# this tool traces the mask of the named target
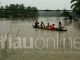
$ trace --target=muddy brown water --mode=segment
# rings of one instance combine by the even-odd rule
[[[12,19],[0,18],[0,60],[79,60],[80,58],[80,43],[77,42],[80,42],[80,22],[78,21],[74,21],[64,20],[64,17],[40,17],[38,18],[32,18],[16,19]],[[35,22],[37,19],[40,23],[42,20],[45,24],[45,25],[49,22],[51,24],[53,24],[53,22],[56,26],[57,28],[58,26],[59,21],[61,21],[63,26],[64,26],[68,29],[67,30],[66,32],[54,31],[50,31],[46,30],[38,29],[33,28],[32,26]],[[15,37],[16,39],[17,37],[21,38],[21,46],[23,47],[14,49],[13,45],[16,45],[14,44],[16,41]],[[7,35],[8,35],[6,40],[8,40],[4,42],[4,44],[5,48],[3,50],[1,47],[1,43],[2,39],[1,38],[2,36],[5,37],[7,33]],[[13,40],[12,44],[13,44],[11,49],[9,49],[9,37],[12,37],[12,42]],[[24,41],[23,43],[23,38],[26,37],[26,43],[27,48],[24,48],[23,46],[25,43]],[[18,44],[17,42],[16,47]]]

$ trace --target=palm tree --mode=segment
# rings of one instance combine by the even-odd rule
[[[71,7],[73,10],[74,11],[78,14],[80,15],[80,0],[73,0],[70,2],[74,4],[71,5]]]

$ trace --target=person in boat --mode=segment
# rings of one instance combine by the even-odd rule
[[[45,23],[44,25],[43,21],[41,21],[40,28],[45,28]]]
[[[63,28],[61,22],[59,22],[59,30],[63,30],[64,26]]]
[[[61,22],[59,22],[59,26],[58,30],[61,31],[67,31],[67,28],[66,30],[64,26],[63,28]],[[56,29],[57,31],[57,28]]]
[[[35,23],[35,28],[38,28],[39,26],[39,22],[37,20]]]
[[[53,25],[50,25],[49,29],[51,30],[55,30],[56,28],[55,29],[55,24],[51,24]]]
[[[47,23],[46,29],[49,29],[50,25],[51,24]]]

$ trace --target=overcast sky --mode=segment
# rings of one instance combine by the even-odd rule
[[[40,10],[48,9],[53,10],[60,9],[61,10],[65,8],[68,10],[72,9],[69,7],[71,6],[70,1],[72,0],[0,0],[1,3],[0,6],[3,6],[11,4],[23,4],[27,7],[28,6],[35,6]]]

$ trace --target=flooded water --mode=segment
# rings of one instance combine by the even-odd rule
[[[80,22],[78,21],[74,21],[64,20],[64,18],[62,17],[40,17],[38,18],[33,18],[17,19],[10,19],[0,18],[0,60],[79,60],[80,58],[80,43],[79,45],[80,39]],[[67,30],[66,32],[62,31],[63,32],[57,31],[53,31],[38,29],[33,28],[32,26],[35,22],[37,19],[40,23],[42,20],[45,24],[46,25],[48,23],[53,24],[53,22],[56,26],[57,27],[58,27],[58,23],[61,21],[63,26],[65,26]],[[2,50],[1,39],[2,35],[4,38],[6,35],[7,33],[7,38],[5,42],[4,43],[6,44],[2,44],[6,47],[3,49]],[[18,43],[15,43],[18,38],[21,38],[21,40],[19,39],[21,43],[20,47],[19,48]],[[23,44],[24,46],[26,42],[26,44],[27,48],[23,47]],[[13,45],[9,45],[10,43],[9,41],[14,41],[12,42],[11,43]],[[25,38],[26,36],[26,41],[22,41],[25,40],[22,38]],[[9,40],[10,37],[12,37],[12,40]],[[18,46],[18,48],[17,48],[14,46]],[[9,48],[10,47],[12,48]]]

